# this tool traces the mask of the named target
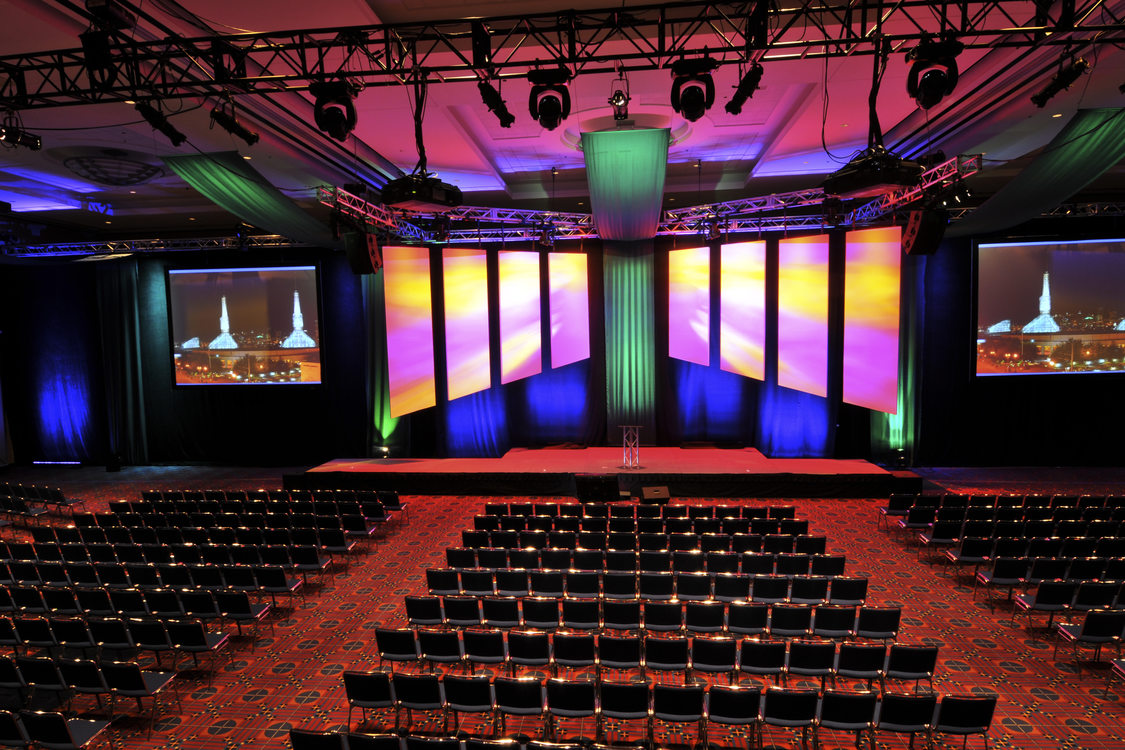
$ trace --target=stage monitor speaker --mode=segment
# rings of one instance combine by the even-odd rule
[[[360,232],[348,232],[343,235],[344,250],[353,273],[360,275],[377,273],[383,265],[381,251],[375,234]]]
[[[910,211],[902,233],[902,246],[905,253],[909,255],[928,255],[936,252],[944,235],[948,221],[948,213],[941,209],[921,209]]]
[[[643,486],[641,502],[647,504],[665,504],[669,502],[670,498],[670,493],[667,486]]]

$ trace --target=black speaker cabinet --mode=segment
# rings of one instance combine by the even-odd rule
[[[667,486],[644,486],[642,489],[642,495],[641,502],[647,504],[665,504],[669,502],[670,498],[670,493]]]

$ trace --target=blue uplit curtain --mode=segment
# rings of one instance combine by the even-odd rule
[[[748,393],[757,386],[755,382],[738,375],[680,360],[667,359],[672,394],[670,399],[676,405],[670,439],[675,443],[693,442],[748,443],[752,435],[752,419],[753,407]]]
[[[1058,205],[1081,190],[1125,158],[1125,109],[1079,110],[1066,126],[1021,173],[993,195],[966,218],[953,224],[946,232],[946,237],[965,237],[998,231],[1023,223]]]
[[[589,407],[591,365],[588,359],[560,368],[546,371],[523,381],[524,411],[526,416],[519,428],[529,445],[546,445],[567,443],[584,444],[589,442],[593,412]]]
[[[445,454],[452,457],[501,457],[511,448],[508,429],[504,387],[496,387],[447,402],[445,406]]]
[[[757,445],[762,452],[770,457],[828,457],[831,453],[831,431],[829,403],[825,398],[781,387],[774,382],[765,385],[760,392],[759,416]]]
[[[334,248],[339,244],[332,236],[329,228],[308,214],[297,204],[274,187],[236,152],[167,157],[164,162],[186,182],[214,203],[251,225],[317,247]]]

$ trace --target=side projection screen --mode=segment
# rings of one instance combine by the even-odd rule
[[[173,364],[176,385],[253,385],[310,384],[321,383],[321,370],[318,286],[315,266],[168,270],[168,285]]]
[[[1125,368],[1125,238],[1063,242],[1014,242],[978,244],[977,324],[976,335],[976,374],[983,376],[1117,372]]]

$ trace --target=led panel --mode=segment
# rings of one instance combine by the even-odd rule
[[[427,248],[390,246],[383,249],[388,365],[388,377],[392,418],[433,406],[436,402],[429,253]]]
[[[542,369],[542,342],[540,303],[539,254],[535,252],[517,251],[502,251],[498,253],[501,351],[501,383],[507,383],[540,373]]]
[[[669,333],[668,350],[669,356],[705,366],[709,365],[710,327],[710,250],[707,246],[670,251],[668,256],[669,270]]]
[[[491,384],[487,274],[487,256],[483,249],[446,249],[443,253],[443,278],[445,323],[445,336],[448,396],[451,400],[489,388]]]
[[[587,256],[582,253],[549,253],[549,307],[550,321],[551,367],[556,368],[588,358],[590,354],[589,298],[587,268]]]
[[[823,397],[827,395],[828,299],[829,241],[827,234],[806,237],[782,239],[779,244],[778,293],[778,385]]]
[[[764,379],[765,325],[765,272],[766,250],[764,241],[722,245],[721,252],[720,292],[720,366],[722,370],[760,380]]]
[[[894,414],[897,409],[899,341],[901,233],[899,226],[848,232],[846,236],[842,401],[875,410]]]

